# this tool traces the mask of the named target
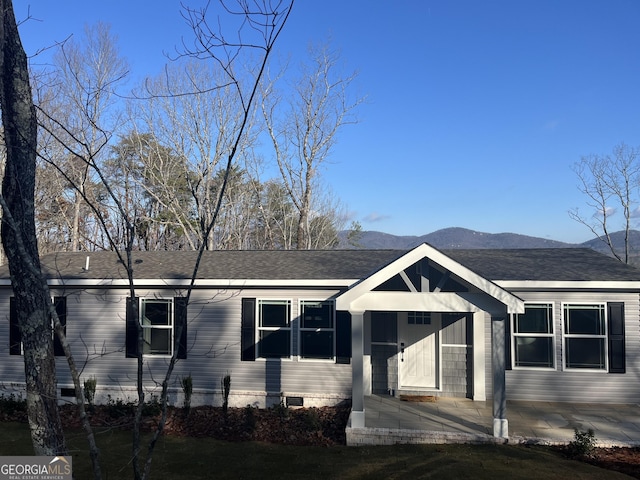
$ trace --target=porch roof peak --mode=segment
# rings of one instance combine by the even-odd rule
[[[429,244],[423,243],[385,265],[369,276],[362,279],[336,298],[336,309],[341,310],[349,310],[376,309],[380,307],[380,303],[375,300],[376,295],[375,288],[396,275],[401,274],[409,267],[424,259],[437,264],[447,272],[452,274],[474,287],[487,296],[505,306],[507,313],[524,313],[524,301],[498,285],[492,281],[476,273],[439,250]],[[424,297],[429,296],[441,296],[445,293],[412,291],[410,292],[401,292],[402,296]],[[448,292],[446,296],[450,297],[457,294]],[[409,306],[416,302],[408,302]],[[455,307],[459,307],[464,304],[459,304]],[[462,298],[464,294],[458,294]],[[485,306],[488,302],[482,302]]]

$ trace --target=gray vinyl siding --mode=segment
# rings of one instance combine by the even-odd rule
[[[593,292],[513,292],[528,302],[553,303],[555,351],[555,369],[514,368],[507,372],[507,395],[510,400],[525,400],[561,402],[610,403],[637,403],[640,396],[640,325],[639,298],[637,293]],[[610,302],[624,302],[625,326],[626,373],[622,374],[604,372],[565,370],[563,365],[562,309],[563,303],[607,303]]]
[[[299,300],[319,300],[331,298],[337,291],[307,290],[225,290],[194,290],[188,309],[188,358],[177,362],[170,386],[179,392],[179,378],[191,374],[195,391],[219,393],[221,379],[229,373],[231,377],[231,394],[263,394],[268,393],[301,396],[313,394],[346,398],[351,397],[351,365],[327,360],[300,360],[294,355],[291,359],[271,360],[241,361],[241,298],[246,297],[291,300],[293,349],[297,348],[298,324],[297,320]],[[113,391],[131,392],[136,383],[136,358],[125,358],[125,330],[126,298],[130,295],[126,289],[64,291],[67,298],[67,334],[77,364],[84,368],[82,378],[96,376],[98,389],[107,388]],[[2,363],[0,378],[1,383],[24,383],[22,356],[9,356],[9,290],[5,289],[0,294],[0,310],[5,318],[0,327],[0,338],[4,339],[0,348]],[[145,383],[148,388],[158,390],[166,369],[168,358],[145,356]],[[147,290],[137,289],[135,294],[140,297],[172,298],[184,293],[172,290]],[[58,382],[60,387],[72,387],[72,382],[64,357],[58,359]]]
[[[637,403],[640,396],[640,299],[637,293],[588,291],[582,292],[555,291],[537,292],[513,290],[514,294],[529,302],[549,302],[553,304],[556,365],[554,369],[515,368],[506,372],[508,399],[515,400],[604,403]],[[337,294],[336,290],[223,289],[219,290],[194,290],[188,310],[188,358],[177,363],[170,387],[179,392],[179,378],[191,374],[195,391],[219,402],[220,381],[227,374],[231,374],[231,395],[237,394],[319,396],[347,398],[351,396],[351,365],[319,360],[301,360],[294,356],[290,359],[241,362],[241,298],[290,300],[292,308],[292,351],[297,352],[299,300],[319,300],[331,298]],[[98,382],[98,390],[108,388],[118,396],[118,392],[132,392],[136,384],[136,358],[125,358],[125,309],[128,290],[110,289],[52,291],[52,295],[67,295],[67,335],[78,364],[83,370],[83,378],[95,376]],[[603,303],[623,301],[625,314],[626,374],[563,370],[562,308],[564,303]],[[0,388],[8,389],[24,383],[23,356],[9,355],[9,301],[11,290],[6,288],[0,291],[0,313],[3,317],[0,327]],[[464,381],[468,390],[469,374],[464,380],[462,347],[449,347],[445,345],[442,350],[443,359],[442,382],[444,395],[461,395]],[[167,358],[145,357],[146,387],[159,391],[158,385],[166,369]],[[491,317],[486,313],[484,322],[485,370],[485,390],[488,399],[492,396],[491,353]],[[57,357],[58,382],[61,387],[72,387],[65,358]],[[135,293],[139,296],[172,298],[184,293],[168,289],[140,290]],[[461,332],[452,332],[452,338],[458,338]],[[472,346],[465,349],[472,355]]]

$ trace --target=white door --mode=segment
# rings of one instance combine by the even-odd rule
[[[401,389],[411,389],[438,388],[439,358],[439,340],[440,314],[424,312],[410,312],[400,314],[398,319],[399,331],[399,353],[398,357],[399,367],[399,381]]]

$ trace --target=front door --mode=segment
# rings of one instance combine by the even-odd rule
[[[398,357],[399,369],[399,381],[401,389],[432,389],[438,387],[439,358],[439,346],[440,314],[426,312],[410,312],[399,314],[398,322],[399,328],[399,353]]]

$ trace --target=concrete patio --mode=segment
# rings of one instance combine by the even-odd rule
[[[493,420],[491,402],[475,402],[469,399],[440,397],[431,402],[408,402],[389,396],[365,396],[365,428],[347,428],[347,444],[352,445],[364,445],[410,443],[463,443],[504,442],[495,438],[491,435]],[[573,404],[544,402],[521,402],[509,401],[507,405],[507,416],[509,423],[509,436],[508,443],[565,444],[574,439],[574,429],[581,431],[594,430],[598,446],[640,446],[640,405]]]

